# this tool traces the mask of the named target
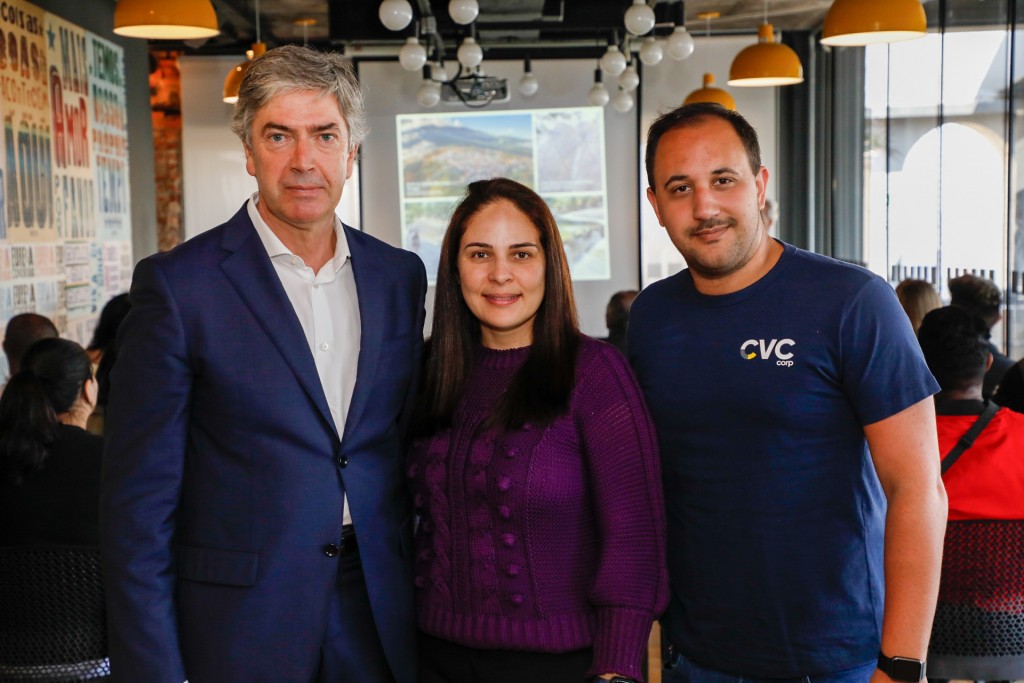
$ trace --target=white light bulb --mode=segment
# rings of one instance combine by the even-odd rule
[[[450,0],[448,8],[449,14],[454,22],[461,25],[471,24],[479,14],[479,5],[477,0]]]
[[[518,82],[518,89],[521,94],[526,97],[530,97],[537,93],[539,88],[539,83],[532,72],[526,71]]]
[[[402,30],[408,26],[413,18],[413,11],[411,6],[407,0],[383,0],[379,8],[379,17],[382,24],[388,29],[392,31],[398,31]]]
[[[636,89],[640,82],[640,78],[635,67],[630,63],[620,76],[619,79],[619,85],[625,90],[630,92]]]
[[[646,4],[645,0],[634,0],[633,4],[628,8],[625,14],[624,21],[626,29],[631,33],[635,35],[643,35],[649,32],[655,26],[655,13],[653,9]]]
[[[683,60],[689,57],[694,51],[694,40],[684,26],[677,26],[667,40],[667,49],[669,56],[676,60]]]
[[[479,66],[483,59],[483,51],[481,47],[472,36],[467,36],[457,50],[457,60],[464,66],[468,68],[473,68]]]
[[[402,47],[399,53],[399,62],[404,69],[410,71],[415,71],[419,70],[426,64],[427,54],[425,47],[421,45],[416,37],[408,37],[406,42]]]
[[[626,58],[618,49],[615,45],[609,45],[607,50],[601,58],[600,63],[602,70],[612,76],[618,76],[625,70],[627,62]]]
[[[644,65],[650,66],[654,66],[662,61],[664,53],[661,43],[652,36],[645,39],[639,53],[640,59]]]
[[[440,100],[440,84],[430,80],[424,80],[418,90],[416,95],[418,104],[424,108],[428,108],[436,106]]]
[[[601,83],[595,83],[588,93],[588,102],[594,106],[605,106],[608,102],[610,97],[608,92]]]
[[[612,105],[618,112],[623,113],[627,112],[632,109],[634,102],[632,95],[626,89],[620,89],[618,93],[612,99]]]

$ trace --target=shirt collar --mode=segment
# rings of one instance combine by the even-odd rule
[[[259,193],[255,191],[247,204],[248,214],[270,258],[287,256],[302,260],[287,248],[264,220],[257,208]],[[334,219],[334,227],[336,238],[336,244],[334,256],[327,265],[333,271],[339,270],[351,256],[341,220],[335,214]]]

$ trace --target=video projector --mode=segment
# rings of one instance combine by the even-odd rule
[[[476,103],[505,102],[510,100],[507,79],[474,74],[442,83],[441,92],[441,99],[447,103],[463,102],[472,104]]]

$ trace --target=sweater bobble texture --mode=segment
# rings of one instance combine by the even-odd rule
[[[575,384],[568,411],[547,424],[525,424],[517,430],[483,429],[484,423],[526,359],[530,349],[494,350],[480,347],[464,393],[449,428],[413,443],[407,472],[419,521],[416,537],[416,574],[418,626],[425,633],[471,647],[560,653],[592,646],[594,654],[590,675],[613,672],[639,679],[651,624],[667,602],[664,513],[656,439],[642,396],[624,357],[611,346],[583,336],[578,353]]]

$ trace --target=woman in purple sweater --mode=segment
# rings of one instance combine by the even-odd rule
[[[655,433],[632,372],[617,349],[579,333],[568,265],[555,221],[543,200],[529,188],[506,178],[473,182],[453,215],[443,242],[437,281],[432,338],[408,472],[420,522],[415,536],[421,683],[585,683],[590,680],[639,681],[651,624],[667,603],[663,501]]]

